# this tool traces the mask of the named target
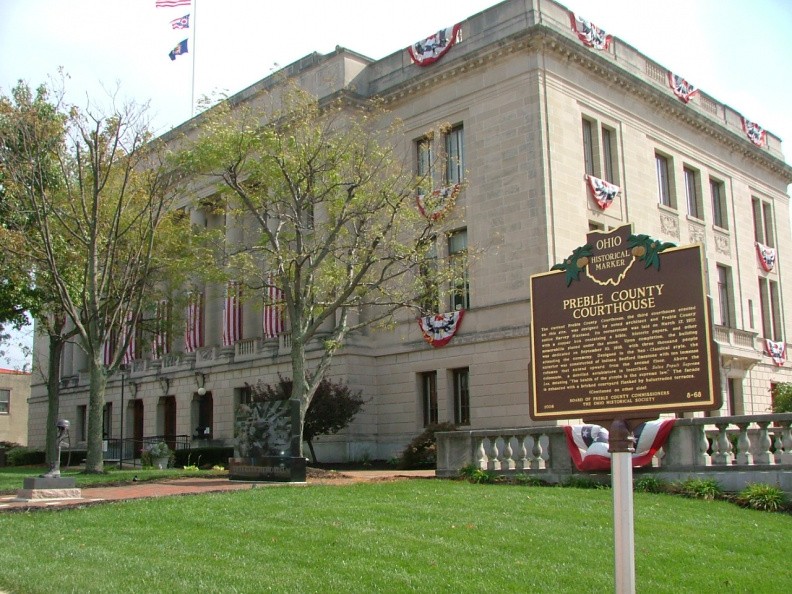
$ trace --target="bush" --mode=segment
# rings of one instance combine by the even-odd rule
[[[423,433],[417,436],[407,445],[400,458],[399,468],[403,469],[416,469],[432,467],[436,466],[436,440],[435,433],[440,432],[456,430],[456,426],[451,423],[446,422],[444,423],[432,424],[426,427]]]
[[[654,476],[643,476],[634,481],[634,492],[655,493],[665,493],[668,489],[666,482]]]
[[[723,491],[719,483],[713,479],[705,479],[691,478],[673,486],[673,491],[686,497],[707,500],[712,500],[722,497]]]
[[[31,449],[24,447],[15,447],[6,452],[6,462],[8,466],[19,466],[40,465],[45,463],[46,456],[44,451]]]
[[[779,383],[774,386],[771,393],[772,395],[772,413],[779,413],[792,412],[792,383]]]
[[[753,483],[746,486],[737,496],[736,501],[742,506],[757,510],[774,512],[784,507],[786,500],[785,493],[778,487],[761,483]]]
[[[469,464],[459,470],[460,477],[472,483],[479,484],[491,484],[497,481],[497,474],[484,470],[473,464]]]
[[[174,466],[178,468],[193,464],[198,465],[202,468],[210,468],[221,465],[227,468],[229,458],[234,457],[234,451],[233,447],[217,446],[212,447],[202,447],[177,450],[174,455]]]

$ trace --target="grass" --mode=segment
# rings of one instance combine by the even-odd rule
[[[611,491],[473,484],[461,481],[420,480],[297,488],[261,488],[219,494],[129,501],[69,510],[0,514],[0,590],[17,593],[80,592],[444,592],[568,592],[613,590],[613,512]],[[742,509],[726,502],[693,500],[665,494],[634,493],[636,590],[661,593],[729,591],[758,593],[790,591],[792,572],[784,570],[792,553],[792,516]]]
[[[147,468],[128,469],[120,470],[108,466],[106,474],[83,474],[78,468],[61,469],[61,477],[74,478],[77,488],[113,485],[132,481],[133,477],[137,476],[139,481],[156,480],[185,476],[193,477],[197,476],[208,477],[216,476],[221,477],[227,477],[227,472],[186,470],[173,468],[163,470]],[[23,485],[24,478],[39,476],[47,471],[48,467],[43,466],[29,467],[7,467],[0,469],[0,494],[15,494]]]

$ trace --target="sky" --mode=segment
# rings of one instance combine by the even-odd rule
[[[338,45],[374,59],[382,58],[498,3],[492,0],[193,0],[190,6],[157,8],[154,0],[0,0],[0,93],[7,95],[20,78],[34,87],[57,76],[60,68],[67,74],[66,89],[70,100],[81,108],[89,103],[107,106],[112,98],[149,105],[152,130],[161,134],[193,117],[193,105],[201,96],[236,93],[309,53],[331,53]],[[627,43],[733,109],[787,141],[783,152],[792,164],[792,67],[792,0],[564,0],[561,4]],[[28,361],[17,347],[10,358],[0,358],[0,367],[18,368]],[[183,39],[188,39],[188,53],[170,60],[168,53]],[[174,30],[170,22],[190,13],[191,30]],[[28,345],[33,334],[28,330],[21,338]]]

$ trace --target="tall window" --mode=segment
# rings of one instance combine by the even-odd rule
[[[442,143],[435,147],[433,136],[426,136],[416,141],[417,161],[417,176],[424,179],[421,183],[421,192],[430,192],[438,186],[446,186],[459,183],[464,180],[464,141],[463,126],[460,124],[453,127],[443,136]],[[440,150],[440,154],[435,153]],[[437,162],[441,166],[436,166]]]
[[[437,246],[435,237],[426,239],[426,243],[420,246],[426,250],[426,255],[420,266],[419,270],[421,282],[422,292],[420,300],[420,305],[424,313],[438,313],[440,308],[439,289],[437,282]]]
[[[10,414],[10,395],[11,393],[9,389],[0,389],[0,414]]]
[[[452,272],[451,293],[450,305],[452,310],[467,309],[470,307],[467,250],[467,230],[463,229],[451,233],[448,238],[448,245],[449,263]]]
[[[437,378],[437,371],[421,373],[422,406],[423,422],[423,426],[427,426],[438,422]]]
[[[454,421],[456,425],[470,425],[470,408],[469,385],[469,368],[461,368],[453,370],[454,408]]]
[[[589,120],[584,118],[582,121],[583,143],[584,153],[584,161],[585,173],[589,175],[595,175],[594,158],[594,146],[593,123]]]
[[[721,326],[734,327],[733,293],[732,289],[731,272],[730,268],[721,265],[717,265],[717,293],[720,317],[718,319]]]
[[[615,134],[609,129],[603,126],[601,130],[602,138],[602,165],[603,169],[602,173],[605,180],[614,183],[616,182],[614,162],[613,156],[614,150],[614,144]]]
[[[102,429],[103,433],[103,438],[107,439],[112,437],[112,403],[105,403],[103,410],[103,425]]]
[[[433,187],[434,154],[431,137],[426,137],[416,141],[417,155],[417,174],[419,178],[423,178],[421,182],[421,189],[425,192],[431,191]]]
[[[584,157],[584,166],[586,174],[601,178],[612,183],[617,183],[616,156],[616,135],[615,130],[588,118],[582,118],[582,133]]]
[[[87,440],[87,405],[78,405],[76,417],[77,417],[76,430],[77,441],[84,442]]]
[[[459,125],[452,128],[450,132],[445,136],[445,159],[446,163],[445,172],[445,179],[446,185],[451,185],[461,183],[464,178],[464,154],[463,127]]]
[[[769,247],[775,247],[774,221],[771,204],[753,196],[752,201],[754,222],[755,240]]]
[[[699,195],[697,183],[697,172],[688,167],[684,167],[683,170],[688,213],[690,216],[698,219],[702,219],[700,206],[699,205]]]
[[[669,159],[662,155],[656,153],[656,168],[659,197],[659,203],[672,208],[675,207],[672,197],[671,191]]]
[[[776,282],[765,278],[759,278],[761,316],[762,320],[762,330],[764,338],[776,341],[783,340],[783,329],[781,323],[780,300],[778,285]]]
[[[712,205],[713,221],[714,225],[723,229],[728,229],[728,216],[725,195],[725,190],[724,183],[714,179],[710,179],[710,190]]]

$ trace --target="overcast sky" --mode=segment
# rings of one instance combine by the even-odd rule
[[[68,75],[67,88],[71,100],[83,107],[87,100],[106,102],[106,90],[120,86],[120,98],[150,103],[154,129],[162,133],[192,117],[192,99],[217,92],[233,94],[311,52],[329,53],[338,45],[377,60],[498,3],[489,0],[192,0],[192,5],[157,9],[154,0],[0,0],[0,93],[7,94],[20,78],[35,87],[63,68]],[[614,35],[786,141],[784,151],[789,163],[792,149],[792,0],[568,0],[560,3]],[[171,61],[167,54],[184,38],[189,38],[188,53]],[[174,30],[169,22],[190,13],[193,30]],[[0,366],[19,367],[19,355],[11,361],[0,360]]]

